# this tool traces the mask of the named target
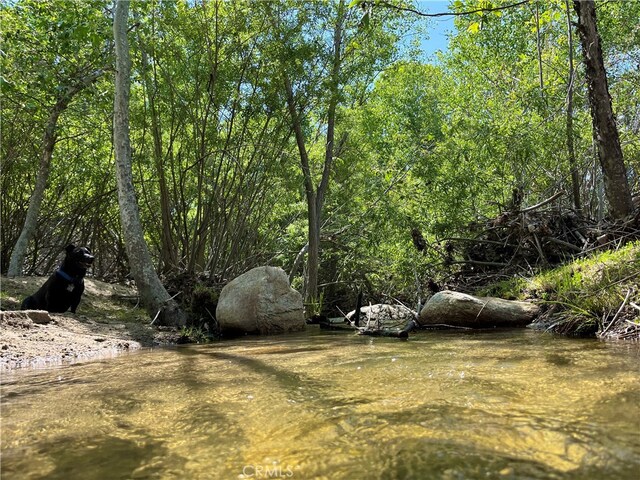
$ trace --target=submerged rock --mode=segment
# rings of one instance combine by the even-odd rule
[[[441,291],[432,296],[420,312],[418,323],[422,326],[443,326],[477,328],[510,327],[518,327],[525,326],[532,322],[539,313],[539,307],[534,304],[520,301],[513,301],[490,297],[479,297],[452,291]]]
[[[303,301],[301,294],[294,289],[290,287],[287,274],[281,268],[266,266],[255,268],[241,275],[233,280],[223,288],[220,294],[216,311],[216,317],[222,333],[230,333],[234,334],[249,333],[271,334],[302,330],[305,328]]]

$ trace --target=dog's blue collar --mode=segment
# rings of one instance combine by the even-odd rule
[[[56,272],[57,274],[64,279],[69,282],[75,283],[76,279],[73,277],[72,277],[65,272],[60,268],[56,270]]]

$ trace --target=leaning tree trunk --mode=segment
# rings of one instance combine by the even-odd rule
[[[52,157],[57,137],[56,130],[60,115],[65,111],[75,95],[94,82],[97,78],[103,74],[103,70],[97,70],[80,79],[65,89],[58,98],[49,115],[42,140],[39,166],[36,179],[36,184],[30,199],[25,221],[19,237],[13,249],[7,274],[10,278],[22,275],[27,248],[35,233],[38,219],[50,170]]]
[[[603,173],[605,188],[605,192],[609,205],[611,215],[616,219],[625,217],[633,211],[633,206],[629,187],[618,133],[609,92],[600,39],[597,29],[595,5],[593,0],[574,0],[574,7],[578,17],[578,30],[582,46],[593,126],[598,149],[598,155]]]
[[[132,274],[136,283],[142,304],[151,316],[159,314],[159,323],[171,325],[182,325],[186,322],[184,314],[170,297],[157,275],[144,237],[133,182],[131,163],[131,150],[129,132],[129,113],[130,71],[131,67],[127,34],[127,24],[129,0],[117,0],[115,9],[113,27],[115,44],[116,60],[114,115],[114,140],[119,208],[126,249]]]

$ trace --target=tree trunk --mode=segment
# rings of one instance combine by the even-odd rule
[[[186,317],[171,298],[160,281],[154,268],[144,237],[133,183],[131,163],[131,150],[129,132],[129,113],[130,71],[131,67],[127,34],[129,0],[117,0],[115,10],[113,27],[115,44],[116,62],[114,116],[114,146],[116,161],[116,171],[120,214],[127,253],[132,274],[136,283],[142,304],[151,316],[160,314],[160,323],[171,325],[184,325]]]
[[[315,302],[317,295],[317,283],[319,252],[319,226],[316,197],[316,192],[313,183],[310,166],[310,162],[302,129],[301,121],[296,106],[292,88],[289,78],[285,71],[284,78],[288,109],[292,119],[292,124],[299,152],[304,181],[307,202],[308,224],[308,245],[306,291],[307,294],[305,300]]]
[[[573,124],[573,103],[574,83],[575,77],[573,55],[573,42],[572,27],[569,0],[565,0],[565,5],[567,16],[567,29],[569,57],[569,67],[567,100],[566,121],[566,140],[569,165],[571,170],[572,186],[574,208],[578,212],[582,212],[582,205],[580,191],[580,181],[575,154]]]
[[[536,31],[536,39],[538,62],[539,84],[541,98],[545,101],[544,90],[544,83],[543,70],[542,55],[541,34],[540,29],[539,8],[539,4],[536,0],[535,5]]]
[[[345,9],[344,0],[339,2],[333,41],[333,59],[330,76],[330,94],[327,115],[327,128],[324,164],[320,182],[316,190],[313,181],[309,159],[301,124],[289,78],[284,73],[287,102],[299,151],[304,179],[308,213],[308,243],[306,299],[307,303],[316,303],[318,299],[318,273],[320,261],[320,237],[324,199],[327,190],[334,157],[335,127],[336,111],[339,95],[339,76],[342,60],[341,56],[343,25]]]
[[[22,275],[27,248],[35,233],[38,219],[49,175],[52,157],[57,135],[56,130],[60,115],[65,111],[75,95],[94,82],[103,74],[103,70],[96,70],[65,89],[63,93],[58,98],[49,115],[42,140],[40,162],[36,180],[36,185],[30,199],[24,226],[13,249],[7,274],[10,278]]]
[[[309,245],[307,242],[299,252],[296,257],[291,268],[289,275],[289,283],[291,284],[296,273],[300,267],[302,263],[303,258],[308,252]]]
[[[177,264],[176,251],[172,234],[171,215],[170,213],[171,205],[164,167],[161,126],[155,102],[157,86],[157,81],[154,61],[153,81],[149,80],[147,73],[149,66],[146,52],[143,44],[142,49],[142,61],[143,79],[148,98],[151,120],[152,133],[154,148],[154,162],[159,184],[161,221],[160,244],[161,271],[169,271]]]
[[[618,219],[625,217],[633,211],[633,207],[617,128],[611,102],[599,34],[597,30],[595,5],[593,0],[574,0],[574,7],[578,17],[578,27],[586,70],[586,75],[593,126],[598,148],[598,155],[604,177],[605,193],[609,204],[611,217]]]

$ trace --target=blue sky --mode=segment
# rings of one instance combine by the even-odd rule
[[[446,51],[448,44],[447,33],[454,30],[453,20],[454,16],[448,16],[444,17],[429,18],[428,37],[421,40],[421,48],[427,57],[439,50]],[[420,0],[415,3],[419,10],[426,13],[439,13],[448,11],[449,0]]]

